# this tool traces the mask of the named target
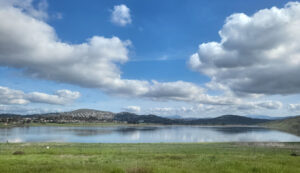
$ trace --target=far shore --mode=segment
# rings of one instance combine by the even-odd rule
[[[133,124],[125,123],[105,122],[80,122],[76,123],[37,123],[17,124],[8,124],[0,123],[0,128],[4,128],[23,127],[31,127],[48,126],[63,127],[67,127],[90,126],[96,126],[94,127],[101,126],[188,126],[207,127],[259,127],[264,128],[263,126],[257,125],[234,125],[236,124],[230,125],[198,125],[178,124],[157,124],[145,123]]]

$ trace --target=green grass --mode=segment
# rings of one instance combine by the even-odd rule
[[[243,172],[264,173],[293,173],[300,172],[300,156],[292,156],[291,153],[298,155],[300,154],[300,143],[208,143],[178,144],[77,144],[71,143],[67,144],[53,143],[32,143],[10,144],[1,143],[0,146],[0,172],[10,173],[11,172],[59,172],[63,173],[74,172],[82,173],[89,172],[120,173],[124,172],[133,173],[172,172],[170,173],[184,172],[188,173],[199,172],[207,173],[218,172],[231,173],[235,172],[239,173]],[[18,156],[12,153],[19,151]]]

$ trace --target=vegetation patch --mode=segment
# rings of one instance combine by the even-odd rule
[[[270,145],[258,143],[249,143],[245,144],[237,143],[189,143],[185,144],[181,143],[137,144],[97,144],[63,143],[30,143],[22,144],[0,143],[0,172],[11,173],[17,172],[24,173],[46,172],[47,173],[113,173],[177,173],[196,173],[200,172],[211,173],[227,172],[229,173],[252,172],[280,172],[289,173],[300,172],[299,164],[300,160],[298,156],[300,149],[300,143],[273,143]],[[50,149],[46,149],[48,145]]]
[[[26,154],[22,151],[16,151],[12,153],[14,154],[12,155],[22,155]]]
[[[140,167],[134,167],[136,168],[131,168],[127,169],[126,173],[153,173],[153,169],[152,168]]]

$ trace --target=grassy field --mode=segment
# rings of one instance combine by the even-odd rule
[[[81,173],[88,172],[121,173],[125,172],[130,173],[140,173],[169,172],[173,173],[180,172],[184,172],[188,173],[197,172],[209,173],[214,172],[235,172],[239,173],[243,172],[280,173],[293,173],[300,172],[300,143],[210,143],[176,144],[85,144],[33,143],[9,144],[3,143],[0,146],[0,172],[10,173],[11,172],[26,172],[30,173],[35,172],[76,172]]]

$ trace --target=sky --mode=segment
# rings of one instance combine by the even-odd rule
[[[256,0],[248,1],[234,0],[230,1],[216,0],[205,1],[193,0],[167,0],[163,1],[153,0],[91,0],[87,1],[73,0],[56,1],[52,0],[0,0],[0,113],[9,113],[26,114],[67,111],[84,108],[116,112],[126,111],[141,114],[154,114],[163,116],[178,115],[185,117],[213,117],[226,114],[283,116],[300,114],[300,44],[300,2],[280,0]]]

